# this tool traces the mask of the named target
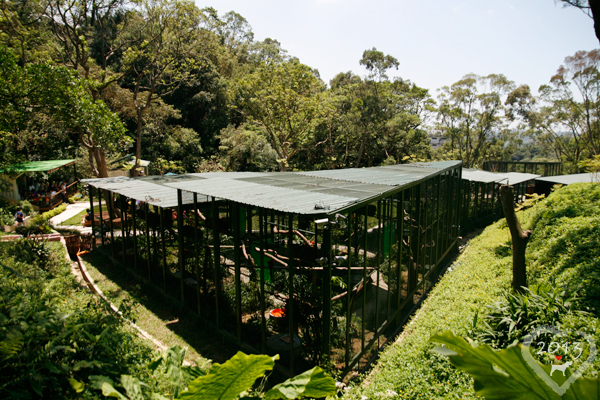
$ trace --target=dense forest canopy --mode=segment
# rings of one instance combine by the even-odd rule
[[[200,9],[190,0],[0,0],[0,164],[7,166],[21,160],[78,158],[82,174],[106,178],[110,162],[133,153],[138,164],[141,159],[151,160],[150,173],[189,172],[211,170],[280,171],[359,167],[437,159],[462,159],[466,167],[478,167],[486,160],[562,160],[568,172],[579,172],[582,162],[600,154],[600,50],[582,51],[568,56],[536,97],[526,84],[519,85],[500,73],[483,76],[469,74],[433,94],[409,80],[390,76],[402,61],[371,47],[356,59],[369,73],[365,77],[342,71],[329,82],[323,82],[318,71],[289,54],[276,39],[255,40],[249,21],[234,11],[221,15],[213,8]],[[434,151],[429,142],[434,135],[446,141]]]

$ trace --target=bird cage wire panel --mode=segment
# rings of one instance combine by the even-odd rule
[[[493,172],[516,172],[536,174],[540,175],[544,177],[548,176],[561,175],[562,173],[562,162],[528,162],[520,161],[522,162],[512,161],[484,161],[482,168],[483,170]]]
[[[331,364],[344,376],[365,368],[386,340],[398,330],[432,287],[441,271],[458,251],[457,241],[461,208],[461,164],[405,186],[394,187],[377,198],[328,214],[328,219],[308,214],[287,213],[178,190],[178,206],[162,207],[89,186],[91,207],[95,197],[119,219],[108,218],[92,222],[99,233],[98,243],[137,275],[184,304],[248,352],[280,354],[279,368],[291,375],[315,365]]]
[[[332,296],[324,295],[324,308],[325,356],[344,376],[353,371],[363,370],[373,358],[386,339],[394,334],[431,288],[442,269],[457,250],[458,225],[460,218],[460,167],[433,177],[416,185],[399,190],[392,194],[353,210],[332,224],[326,234],[331,235],[331,279],[324,278],[325,291]]]
[[[499,189],[501,184],[497,182],[483,182],[463,180],[461,208],[461,233],[466,233],[476,228],[485,226],[501,217],[503,213],[499,195]]]
[[[462,181],[461,208],[461,214],[460,233],[465,234],[477,228],[484,227],[504,216],[500,196],[500,186],[504,183],[500,182],[488,182],[472,181],[464,179]],[[534,192],[534,179],[513,183],[514,191],[514,203],[519,204],[523,202],[527,199],[527,195]]]

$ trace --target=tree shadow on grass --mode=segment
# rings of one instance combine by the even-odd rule
[[[153,285],[148,283],[142,283],[120,263],[116,263],[107,256],[96,250],[81,257],[85,262],[89,263],[119,288],[106,294],[110,298],[121,298],[124,292],[151,312],[157,316],[168,329],[179,336],[203,357],[207,358],[220,363],[224,362],[234,355],[237,350],[238,346],[225,339],[220,333],[204,322],[196,315],[179,304],[174,300],[166,296]],[[165,343],[168,347],[173,344]]]

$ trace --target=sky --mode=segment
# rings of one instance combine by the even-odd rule
[[[390,77],[401,77],[429,90],[434,97],[440,87],[450,85],[469,73],[485,76],[492,73],[503,74],[518,85],[527,83],[535,93],[541,84],[547,84],[565,58],[580,50],[588,51],[600,47],[594,33],[593,20],[580,10],[573,8],[565,8],[551,0],[466,0],[462,1],[438,0],[304,0],[300,1],[272,0],[195,0],[199,8],[214,7],[220,15],[233,10],[246,19],[252,28],[255,40],[276,39],[289,54],[298,58],[303,63],[318,70],[322,79],[327,83],[338,73],[351,71],[363,77],[368,73],[359,63],[364,50],[373,48],[395,57],[400,63],[399,69],[387,72]]]

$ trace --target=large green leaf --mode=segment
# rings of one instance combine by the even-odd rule
[[[180,394],[176,399],[207,399],[232,400],[239,396],[242,392],[252,387],[256,380],[264,375],[266,371],[274,369],[274,362],[279,356],[272,357],[261,355],[247,355],[239,351],[236,355],[222,365],[214,364],[207,375],[201,376],[189,383],[187,391]]]
[[[329,376],[319,367],[314,368],[294,377],[289,379],[282,383],[275,386],[265,394],[265,400],[286,399],[298,399],[304,397],[320,398],[335,394],[336,390],[335,381]]]
[[[143,393],[142,386],[147,386],[138,379],[129,375],[121,375],[121,382],[126,391],[128,398],[132,400],[145,400],[145,397]]]
[[[76,392],[77,393],[81,393],[83,392],[85,388],[85,384],[73,378],[68,378],[68,380],[71,386]]]
[[[523,357],[522,345],[513,346],[496,352],[488,345],[473,345],[449,332],[432,336],[431,341],[443,344],[447,347],[435,348],[439,353],[447,355],[454,366],[470,374],[475,379],[474,388],[477,394],[489,400],[521,399],[525,400],[538,399],[565,399],[572,400],[595,399],[600,398],[600,381],[596,379],[578,378],[566,390],[562,397],[554,390],[531,368]],[[552,378],[559,386],[564,384],[573,372],[567,367],[565,378],[560,374],[554,374]],[[540,364],[534,360],[548,376],[551,372],[551,367]]]

